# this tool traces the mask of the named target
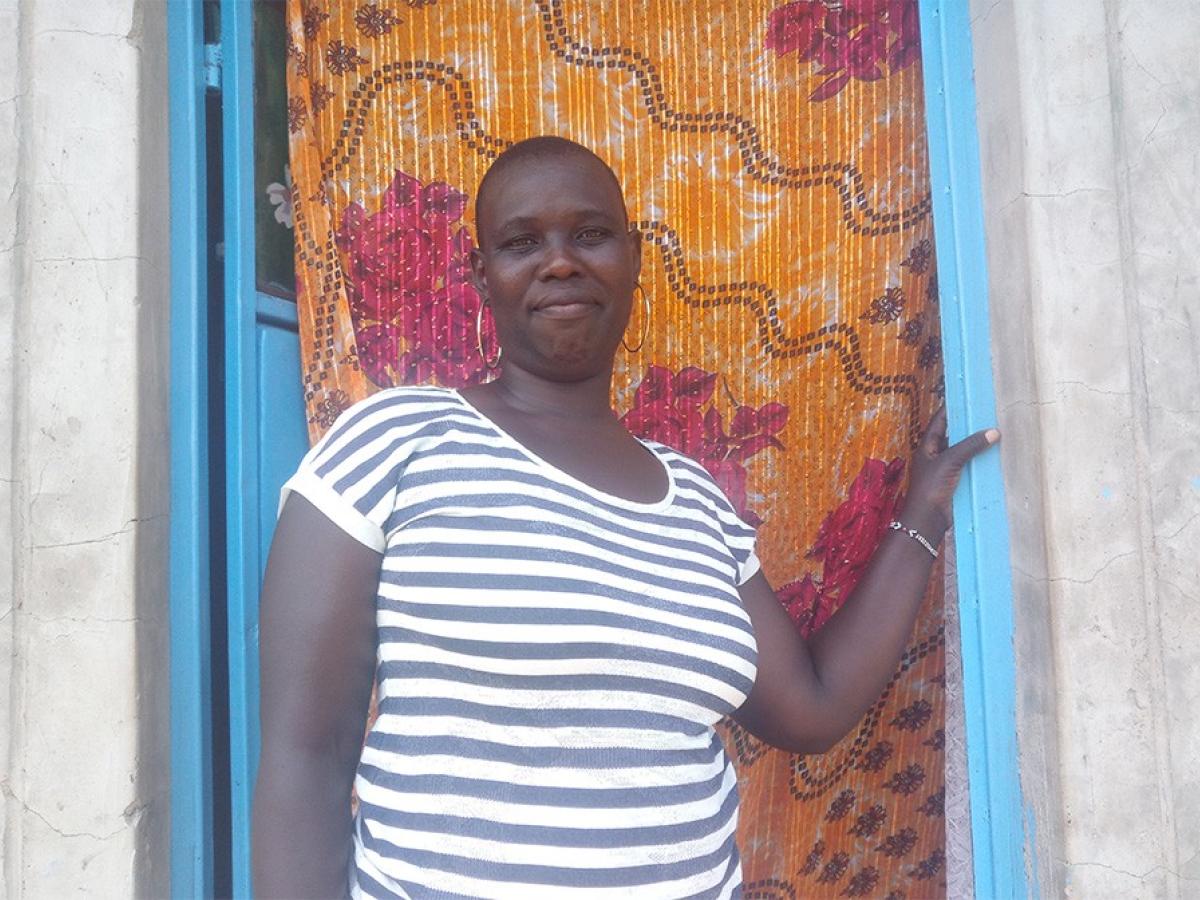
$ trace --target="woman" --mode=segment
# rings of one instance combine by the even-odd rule
[[[630,318],[641,260],[640,236],[628,223],[622,192],[611,170],[589,150],[563,139],[543,137],[516,144],[497,159],[477,191],[474,282],[494,318],[499,347],[484,351],[503,364],[495,381],[459,393],[439,388],[399,388],[376,395],[343,415],[289,483],[267,570],[261,610],[262,752],[253,826],[256,887],[262,897],[339,896],[348,888],[354,896],[461,897],[728,897],[740,895],[735,774],[711,726],[726,714],[773,746],[804,753],[823,752],[853,727],[892,675],[912,629],[962,466],[999,437],[993,429],[944,450],[945,414],[937,415],[915,457],[899,526],[886,535],[847,605],[807,645],[798,635],[757,566],[752,534],[701,467],[662,445],[641,442],[625,431],[609,403],[613,358]],[[368,698],[374,678],[380,682],[379,718],[361,749]],[[361,802],[353,822],[346,803],[353,782]]]

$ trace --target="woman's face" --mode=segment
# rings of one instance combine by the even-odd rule
[[[629,319],[631,300],[640,268],[640,237],[628,228],[621,194],[608,171],[585,155],[572,155],[518,161],[491,183],[481,205],[477,225],[480,248],[471,257],[476,286],[491,307],[506,366],[514,365],[548,380],[572,382],[610,371],[614,354]]]

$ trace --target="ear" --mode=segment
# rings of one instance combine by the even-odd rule
[[[470,252],[469,258],[471,269],[472,283],[482,299],[486,301],[488,295],[485,263],[482,251],[478,247],[474,247]]]
[[[630,225],[627,235],[630,245],[630,251],[632,255],[634,268],[634,278],[635,282],[639,279],[642,263],[642,250],[643,244],[642,235],[635,225]]]

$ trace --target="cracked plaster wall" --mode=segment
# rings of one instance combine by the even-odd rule
[[[9,743],[5,738],[11,731],[12,708],[10,699],[13,667],[13,595],[15,554],[12,523],[14,483],[13,435],[7,411],[14,408],[14,355],[13,330],[15,322],[16,255],[17,227],[16,164],[18,139],[16,94],[17,90],[16,0],[0,0],[0,778],[5,778],[9,768]],[[7,815],[0,816],[0,854],[3,850],[8,830]],[[5,802],[4,782],[0,782],[0,804]],[[7,894],[0,881],[0,894]]]
[[[104,0],[88,3],[0,0],[0,380],[0,701],[0,787],[3,793],[3,895],[12,898],[166,896],[168,892],[167,502],[168,274],[165,4],[154,0]]]
[[[1045,897],[1123,898],[1200,897],[1200,565],[1200,258],[1194,247],[1200,231],[1200,70],[1196,65],[1200,20],[1194,0],[1044,0],[972,0],[995,368],[1012,536],[1018,677],[1018,727],[1032,875]]]

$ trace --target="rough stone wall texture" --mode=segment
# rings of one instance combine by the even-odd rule
[[[165,4],[160,0],[88,2],[1,0],[0,13],[0,302],[3,345],[0,356],[0,540],[4,597],[0,613],[0,729],[3,735],[3,894],[9,897],[166,896],[168,848],[167,552],[168,282]]]
[[[14,352],[15,298],[17,285],[16,246],[18,241],[16,184],[18,148],[17,107],[17,0],[0,0],[0,778],[6,779],[9,768],[9,742],[6,736],[11,734],[12,718],[11,705],[14,585],[13,506],[14,491],[13,438],[10,410],[14,409]],[[4,854],[8,829],[6,815],[0,817],[0,855]],[[0,803],[7,803],[6,781],[0,781]],[[6,894],[4,882],[0,882],[0,895]]]
[[[1104,2],[972,0],[988,240],[994,354],[1012,532],[1017,626],[1018,699],[1023,789],[1034,836],[1029,866],[1044,895],[1107,898],[1200,896],[1200,572],[1194,557],[1200,542],[1200,256],[1194,248],[1200,229],[1200,67],[1200,20],[1194,0],[1110,0]]]

